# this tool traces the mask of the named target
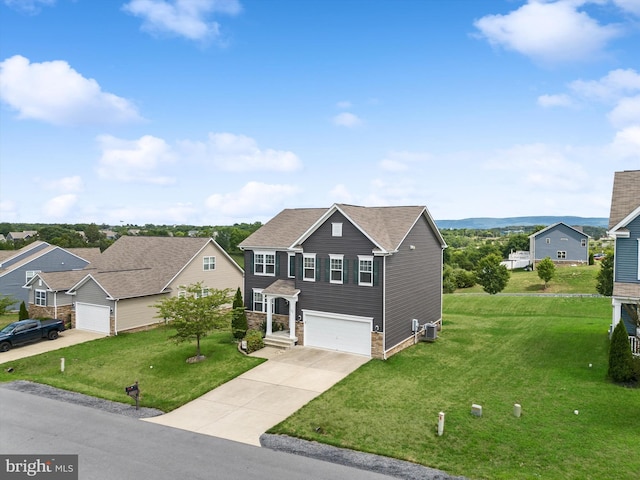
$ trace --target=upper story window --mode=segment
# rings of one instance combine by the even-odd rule
[[[204,257],[203,258],[203,270],[206,271],[210,271],[215,270],[215,266],[216,260],[215,256],[206,256]]]
[[[343,255],[329,255],[330,261],[330,283],[343,284]]]
[[[308,281],[315,281],[316,261],[316,253],[312,254],[303,254],[303,280]]]
[[[551,239],[549,238],[545,238],[545,240],[546,244],[550,244],[551,243]]]
[[[373,256],[358,256],[359,260],[358,279],[358,284],[364,286],[373,286]]]
[[[262,275],[275,276],[275,259],[276,257],[275,252],[271,251],[272,252],[254,252],[254,275]]]
[[[587,245],[587,239],[581,239],[581,247],[586,247]]]
[[[295,278],[295,253],[288,253],[288,277],[291,278]]]
[[[34,303],[39,306],[47,306],[47,295],[45,290],[35,290],[35,292]]]
[[[566,259],[566,251],[557,251],[557,259]]]
[[[25,276],[26,280],[25,283],[29,282],[36,274],[42,272],[39,270],[28,270],[25,272]]]
[[[342,235],[342,223],[332,223],[332,236],[335,237],[341,237]]]

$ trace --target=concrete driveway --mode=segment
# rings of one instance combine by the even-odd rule
[[[7,352],[0,352],[0,364],[35,355],[42,353],[59,349],[69,346],[105,337],[105,335],[76,329],[72,329],[63,331],[56,340],[49,340],[45,339],[35,343],[15,347]]]
[[[269,359],[268,361],[250,370],[193,401],[165,415],[146,419],[146,421],[236,441],[256,446],[260,445],[259,438],[264,432],[288,417],[307,403],[368,361],[368,357],[299,346],[288,350],[283,350],[267,347],[251,355]]]

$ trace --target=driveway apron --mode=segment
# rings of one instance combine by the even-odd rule
[[[287,350],[283,350],[267,347],[251,355],[269,360],[193,401],[167,414],[144,420],[151,422],[258,446],[260,435],[291,415],[303,406],[368,361],[368,357],[300,346]]]

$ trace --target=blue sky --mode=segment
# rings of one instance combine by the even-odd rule
[[[435,219],[552,215],[608,217],[613,171],[640,168],[640,0],[4,0],[0,2],[0,222],[223,225],[267,220],[284,208],[327,207],[336,202],[364,205],[426,205]]]

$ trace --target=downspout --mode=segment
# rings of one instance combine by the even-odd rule
[[[382,321],[383,348],[383,360],[387,360],[386,349],[386,287],[387,277],[386,272],[387,274],[386,267],[386,254],[383,258],[383,270],[382,268],[383,276],[383,283],[382,287],[383,289],[383,293],[382,298],[383,298]]]
[[[118,336],[117,318],[117,311],[118,299],[114,299],[114,335]]]
[[[57,304],[57,292],[54,291],[53,293],[54,303],[54,318],[58,319]]]

